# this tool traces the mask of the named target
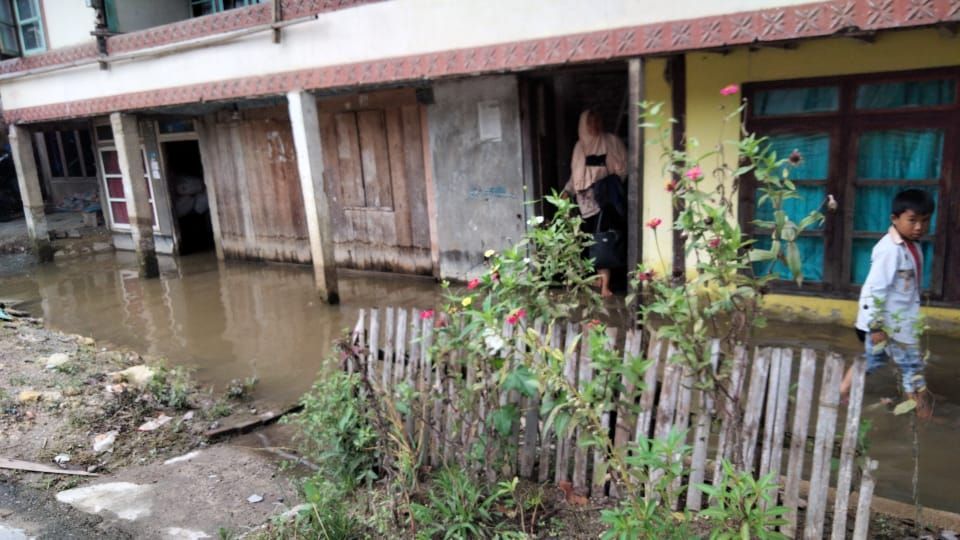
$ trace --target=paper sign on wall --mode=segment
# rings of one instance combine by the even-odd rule
[[[478,120],[480,141],[500,141],[502,136],[500,106],[499,101],[494,100],[490,101],[483,101],[478,103]]]
[[[150,155],[150,164],[151,174],[153,179],[159,179],[161,178],[159,162],[158,161],[155,154]]]

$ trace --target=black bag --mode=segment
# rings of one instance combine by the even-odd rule
[[[596,230],[593,234],[594,243],[589,248],[589,257],[594,260],[594,267],[598,269],[611,269],[624,267],[626,263],[623,251],[624,243],[623,235],[617,230],[600,231],[601,225],[603,221],[603,210],[598,217]]]

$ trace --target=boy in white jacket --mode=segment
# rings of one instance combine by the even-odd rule
[[[936,205],[927,192],[916,189],[908,189],[897,194],[893,200],[891,218],[892,224],[887,234],[878,241],[872,252],[870,271],[861,289],[856,327],[865,344],[868,374],[882,366],[889,357],[900,371],[902,389],[906,396],[916,401],[918,417],[926,417],[933,413],[924,377],[924,358],[919,346],[917,323],[919,316],[924,263],[919,241],[927,232]],[[847,371],[841,387],[841,394],[846,397],[852,382],[852,369]]]

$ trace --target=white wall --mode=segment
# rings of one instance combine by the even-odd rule
[[[189,0],[119,0],[115,2],[117,19],[117,31],[125,33],[186,19],[190,17]]]
[[[801,3],[806,0],[673,0],[666,2],[655,0],[484,0],[395,0],[322,14],[317,20],[284,28],[282,44],[273,45],[270,32],[266,31],[222,45],[156,58],[113,65],[110,70],[101,70],[95,65],[1,83],[0,92],[5,108],[12,109],[242,77],[401,56],[583,32]],[[67,3],[81,0],[57,0]]]
[[[94,9],[86,7],[85,0],[42,0],[45,23],[47,46],[48,50],[75,45],[95,40],[90,34],[95,28],[96,13]]]

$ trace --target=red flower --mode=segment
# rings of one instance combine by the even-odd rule
[[[656,230],[656,228],[662,224],[662,219],[658,218],[659,217],[655,217],[648,221],[646,225],[650,228],[654,230]]]
[[[477,278],[472,278],[468,283],[467,288],[468,290],[472,290],[476,288],[480,284],[480,280]]]
[[[642,282],[646,282],[652,280],[654,276],[654,270],[648,270],[638,274],[638,280]]]
[[[677,181],[675,180],[670,180],[666,182],[665,188],[667,192],[673,192],[676,190],[677,186]]]
[[[709,247],[714,249],[720,246],[722,240],[718,237],[711,239],[708,243]]]
[[[603,323],[598,319],[592,319],[586,323],[586,327],[587,329],[591,329],[596,326],[600,325]]]
[[[511,325],[515,324],[525,317],[526,313],[525,309],[519,308],[513,313],[507,317],[506,322]]]
[[[731,84],[724,87],[720,90],[721,95],[725,96],[729,96],[738,93],[740,90],[739,86],[735,84]]]
[[[432,309],[427,309],[429,310],[425,310],[421,311],[420,316],[421,320],[431,319],[434,315],[434,310]]]
[[[703,173],[701,167],[697,165],[688,170],[685,174],[689,179],[696,182],[703,178]]]

